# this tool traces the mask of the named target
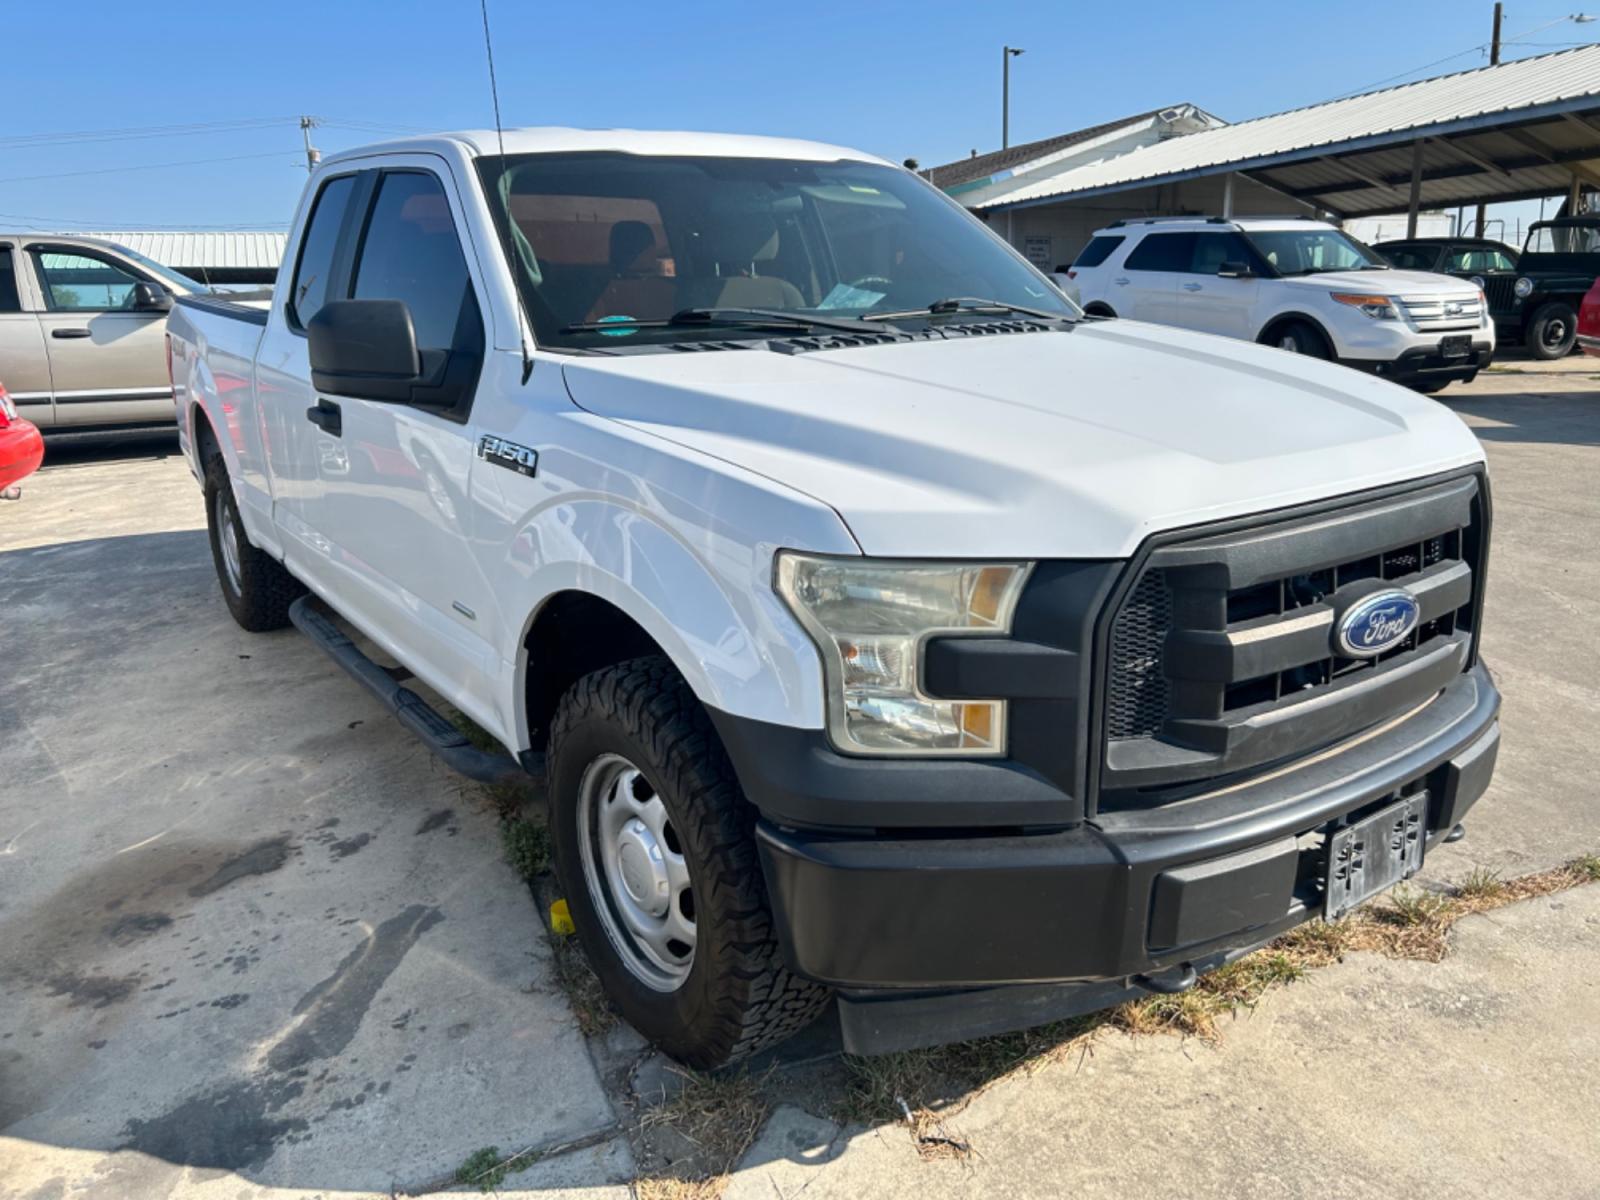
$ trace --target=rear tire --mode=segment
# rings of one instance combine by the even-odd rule
[[[656,656],[627,662],[582,677],[562,698],[553,721],[548,754],[549,803],[557,874],[585,953],[615,1008],[645,1037],[688,1066],[707,1070],[746,1057],[807,1027],[828,1004],[829,991],[788,971],[776,937],[754,836],[756,813],[741,792],[734,770],[703,708],[667,659]]]
[[[1287,351],[1322,360],[1332,360],[1333,352],[1326,339],[1314,326],[1302,321],[1294,321],[1275,329],[1271,335],[1264,339],[1265,343]]]
[[[1546,361],[1558,360],[1570,354],[1576,344],[1577,316],[1572,306],[1564,301],[1550,301],[1535,311],[1527,326],[1525,337],[1526,348],[1533,358]]]
[[[1410,384],[1411,389],[1421,394],[1428,395],[1439,393],[1447,387],[1450,381],[1425,381]]]
[[[282,564],[250,544],[241,521],[225,463],[220,453],[213,450],[205,461],[204,488],[210,546],[223,597],[232,616],[241,627],[250,632],[267,632],[289,625],[288,609],[291,603],[305,593],[305,587]]]

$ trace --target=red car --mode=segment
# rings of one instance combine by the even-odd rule
[[[1578,344],[1585,353],[1600,358],[1600,279],[1597,279],[1583,299],[1578,316],[1577,337]]]
[[[18,417],[16,408],[4,386],[0,383],[0,499],[17,499],[20,495],[19,482],[37,469],[43,458],[43,441],[39,430],[30,422]]]

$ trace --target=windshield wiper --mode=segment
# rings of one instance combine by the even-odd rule
[[[586,332],[623,332],[634,329],[703,326],[724,326],[738,328],[792,329],[797,328],[836,330],[855,333],[880,332],[861,320],[825,317],[801,313],[757,308],[698,307],[681,310],[666,318],[652,319],[615,318],[569,324],[562,329],[563,333]]]
[[[1056,312],[996,300],[971,297],[950,297],[933,302],[924,308],[882,313],[867,313],[862,315],[862,321],[886,321],[958,313],[1015,313],[1046,320],[1075,323],[1075,318],[1066,313]]]

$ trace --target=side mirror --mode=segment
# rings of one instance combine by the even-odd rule
[[[429,355],[428,372],[417,347],[410,311],[403,301],[387,299],[329,301],[322,306],[306,325],[312,386],[318,391],[354,398],[403,403],[414,402],[414,389],[438,385],[448,354]]]
[[[1248,279],[1254,277],[1254,272],[1248,263],[1233,261],[1220,263],[1216,274],[1222,278]]]
[[[145,312],[169,312],[173,306],[173,295],[159,284],[148,282],[139,282],[134,285],[132,307],[134,311]]]

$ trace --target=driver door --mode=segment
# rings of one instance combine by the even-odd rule
[[[165,312],[134,310],[134,286],[148,278],[111,254],[79,245],[32,242],[26,248],[43,303],[39,319],[50,367],[56,426],[163,423],[172,421],[175,415],[165,349]]]

